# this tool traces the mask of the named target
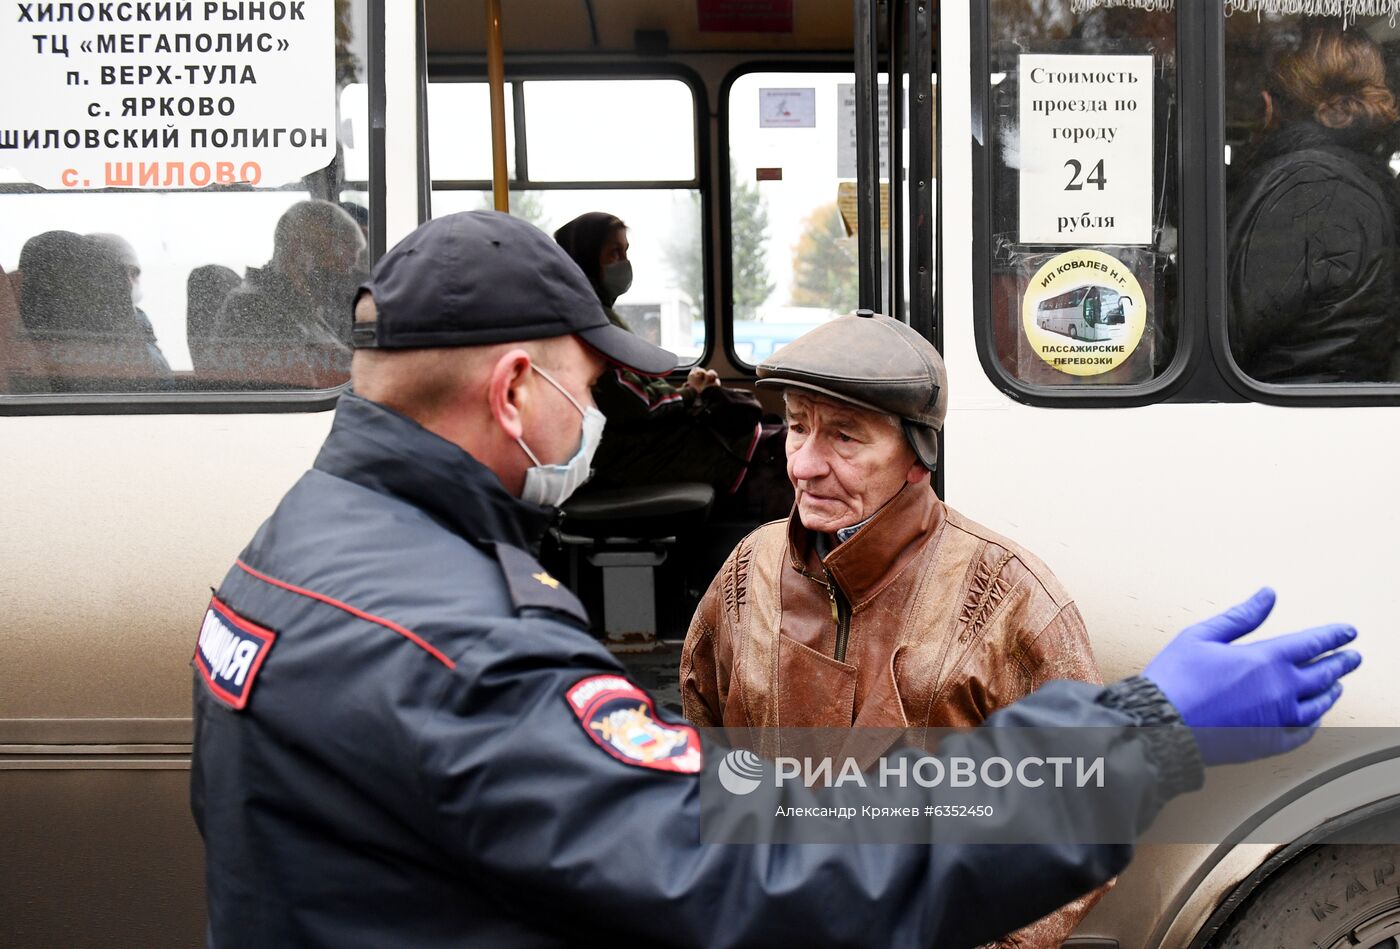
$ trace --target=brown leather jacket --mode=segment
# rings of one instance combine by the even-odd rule
[[[817,536],[803,529],[795,512],[788,521],[765,524],[739,543],[710,585],[688,630],[680,670],[685,716],[697,725],[759,728],[810,727],[912,728],[975,726],[996,709],[1012,703],[1054,678],[1102,682],[1078,608],[1043,563],[1022,548],[949,509],[925,483],[908,485],[851,538],[820,556]],[[1107,886],[1004,938],[999,947],[1059,947]]]

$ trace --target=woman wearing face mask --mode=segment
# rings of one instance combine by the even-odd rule
[[[695,366],[682,387],[619,369],[605,373],[593,390],[594,399],[608,421],[594,463],[593,487],[610,488],[697,481],[712,484],[719,499],[735,494],[743,480],[761,432],[761,406],[745,392],[720,388],[717,373]],[[612,306],[631,287],[632,275],[626,224],[615,216],[601,211],[583,214],[557,230],[553,236],[579,266],[592,285],[609,319],[617,326],[633,331]]]

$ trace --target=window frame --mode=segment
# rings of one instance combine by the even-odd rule
[[[1209,329],[1215,372],[1244,400],[1277,406],[1340,407],[1374,407],[1400,405],[1400,380],[1384,382],[1280,385],[1258,381],[1247,375],[1236,362],[1229,342],[1228,313],[1229,304],[1226,212],[1228,197],[1223,157],[1226,110],[1224,94],[1226,62],[1224,14],[1224,0],[1213,0],[1202,24],[1202,123],[1206,154],[1217,156],[1215,162],[1207,167],[1204,198],[1208,212],[1206,240],[1208,255],[1202,309],[1211,321]],[[1400,307],[1400,288],[1396,289],[1395,305]],[[1400,222],[1396,240],[1400,242]]]
[[[1196,243],[1185,239],[1198,206],[1191,198],[1201,186],[1202,151],[1185,106],[1191,77],[1198,74],[1187,61],[1197,50],[1182,41],[1199,5],[1177,4],[1177,93],[1179,130],[1177,137],[1179,235],[1178,240],[1178,336],[1173,357],[1161,375],[1144,383],[1049,386],[1027,384],[1011,374],[997,357],[992,318],[992,193],[994,150],[991,146],[990,105],[991,0],[975,0],[970,9],[972,111],[973,301],[974,334],[978,356],[986,375],[997,388],[1013,400],[1037,407],[1134,407],[1170,400],[1179,395],[1187,382],[1188,367],[1196,363],[1205,337],[1194,298],[1202,283],[1198,273],[1202,257],[1189,251]],[[1216,401],[1218,393],[1208,397],[1186,401]]]
[[[708,275],[715,256],[712,233],[713,216],[710,167],[709,106],[705,82],[697,71],[681,63],[591,62],[570,60],[563,62],[507,62],[504,79],[511,87],[514,133],[515,171],[508,183],[509,191],[695,190],[700,196],[702,272]],[[576,182],[536,181],[528,177],[528,152],[523,83],[531,81],[585,80],[669,79],[682,81],[691,91],[693,106],[695,166],[695,179],[626,179]],[[487,82],[486,62],[462,59],[450,55],[429,56],[424,85],[434,82]],[[678,366],[672,373],[682,375],[694,366],[707,364],[715,352],[716,324],[714,294],[707,291],[700,311],[706,338],[698,356]],[[428,200],[434,190],[492,192],[491,179],[470,180],[436,179],[429,174],[425,178]],[[426,142],[427,125],[425,120],[423,135]]]
[[[334,408],[348,381],[328,389],[182,390],[80,393],[0,393],[0,416],[215,414],[269,414],[317,412]],[[388,0],[366,0],[366,81],[369,85],[370,179],[367,183],[371,200],[369,241],[372,264],[385,252],[386,87],[384,69],[385,17]],[[0,184],[0,195],[20,193],[52,193],[32,184]],[[424,40],[424,10],[422,0],[415,0],[416,27],[420,51]],[[87,189],[83,193],[164,192],[169,189],[100,189]],[[260,191],[300,191],[289,185]],[[423,70],[423,59],[420,54],[418,69]],[[345,185],[363,183],[344,181]]]
[[[991,0],[977,0],[971,7],[973,218],[973,318],[978,357],[988,378],[1009,398],[1029,405],[1054,408],[1135,407],[1159,403],[1254,402],[1279,406],[1375,406],[1400,404],[1400,383],[1284,385],[1259,382],[1247,376],[1234,360],[1228,337],[1228,310],[1225,165],[1223,159],[1225,116],[1224,86],[1225,58],[1224,0],[1200,4],[1177,4],[1178,202],[1178,335],[1176,351],[1162,375],[1140,384],[1047,387],[1024,383],[1007,372],[996,356],[991,317],[992,150],[989,146]]]
[[[855,59],[825,58],[804,60],[765,59],[745,62],[726,72],[719,86],[718,139],[719,176],[717,187],[719,199],[720,253],[719,262],[721,282],[722,316],[725,329],[724,356],[731,366],[747,378],[756,379],[757,365],[741,358],[735,349],[733,296],[734,286],[732,232],[732,194],[729,186],[731,169],[729,142],[730,102],[733,84],[748,74],[766,72],[799,73],[855,73]]]

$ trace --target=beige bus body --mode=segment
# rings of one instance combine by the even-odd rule
[[[0,481],[7,494],[0,527],[0,860],[0,939],[2,945],[191,945],[203,940],[202,852],[188,806],[190,653],[208,593],[282,494],[310,464],[332,418],[322,412],[0,416]],[[1253,404],[1201,404],[1093,411],[1030,408],[999,393],[979,363],[973,332],[971,26],[965,3],[941,4],[939,94],[941,205],[937,211],[942,258],[940,312],[951,385],[946,486],[949,503],[1039,553],[1076,597],[1107,680],[1135,672],[1181,627],[1271,583],[1281,592],[1271,631],[1346,619],[1360,627],[1366,660],[1328,724],[1400,725],[1391,670],[1400,668],[1400,585],[1394,578],[1400,414],[1396,409],[1286,409]],[[1137,949],[1186,949],[1226,898],[1283,844],[1400,790],[1400,764],[1380,760],[1299,795],[1306,774],[1250,788],[1222,820],[1242,828],[1269,814],[1276,842],[1145,846],[1078,933]],[[394,2],[386,22],[388,232],[391,244],[418,223],[417,49],[411,5]],[[800,2],[797,35],[756,39],[748,51],[673,54],[703,77],[713,111],[724,75],[741,62],[805,50],[808,58],[850,48],[849,14],[817,14]],[[674,49],[694,50],[719,41],[694,34],[694,5],[634,1],[599,5],[607,61],[629,60],[634,29],[667,29]],[[575,2],[531,3],[531,16],[507,32],[507,55],[567,50],[583,66],[605,58],[578,39]],[[483,48],[471,3],[437,11],[430,42],[437,50],[479,56]],[[720,168],[718,116],[710,115],[711,167]],[[718,356],[711,365],[730,379],[737,373]],[[505,3],[508,29],[517,4]]]

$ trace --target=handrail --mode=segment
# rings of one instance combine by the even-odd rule
[[[855,0],[853,7],[856,142],[857,164],[857,196],[858,298],[860,308],[883,311],[880,253],[879,156],[878,117],[878,36],[876,0]]]
[[[507,173],[504,107],[504,73],[503,50],[501,38],[501,0],[486,0],[488,71],[488,80],[490,100],[494,207],[499,211],[509,213],[509,198]]]

